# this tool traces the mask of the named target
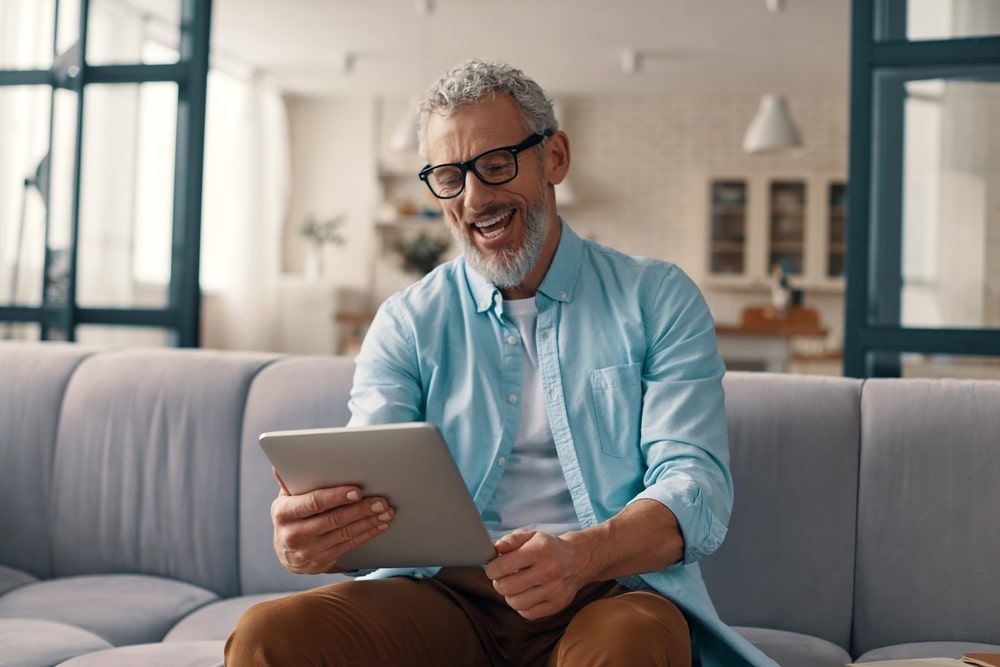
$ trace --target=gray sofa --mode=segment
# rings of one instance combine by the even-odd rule
[[[344,424],[353,362],[343,358],[284,358],[266,355],[172,350],[96,350],[68,345],[0,343],[0,484],[4,500],[0,516],[0,666],[221,665],[223,642],[238,615],[253,602],[334,580],[336,576],[294,576],[282,570],[272,554],[269,508],[276,486],[255,439],[264,430]],[[959,655],[965,651],[1000,649],[1000,383],[847,379],[731,373],[726,386],[736,500],[729,536],[720,551],[703,563],[703,573],[722,616],[784,666],[838,666],[851,659]]]

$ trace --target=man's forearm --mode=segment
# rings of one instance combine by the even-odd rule
[[[606,581],[625,576],[661,570],[682,559],[684,551],[684,541],[676,517],[666,506],[654,500],[644,499],[631,504],[609,520],[590,528],[565,534],[561,537],[574,546],[581,557],[578,576],[586,582]]]

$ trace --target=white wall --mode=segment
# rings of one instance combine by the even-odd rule
[[[283,255],[283,271],[296,274],[303,270],[308,249],[298,230],[308,215],[313,214],[322,220],[342,213],[347,216],[342,229],[346,244],[328,248],[325,259],[328,281],[347,288],[366,289],[370,282],[374,241],[372,214],[376,205],[375,157],[372,147],[375,134],[375,98],[367,96],[340,98],[307,98],[291,97],[286,100],[290,121],[292,153],[292,189]]]
[[[789,99],[790,109],[800,128],[805,146],[802,150],[771,156],[745,155],[741,149],[742,136],[760,101],[756,95],[671,96],[667,95],[618,96],[612,95],[573,96],[560,100],[563,125],[570,135],[573,162],[570,175],[578,204],[560,212],[579,233],[629,253],[647,255],[676,262],[703,285],[707,274],[706,182],[712,175],[783,172],[847,174],[847,101],[844,97]],[[292,204],[293,220],[299,220],[307,210],[332,211],[350,208],[353,245],[347,246],[351,270],[343,272],[348,279],[363,271],[359,264],[375,252],[371,221],[375,206],[375,154],[385,155],[386,138],[406,108],[406,100],[392,98],[379,105],[369,98],[294,99],[289,105],[292,122],[295,181]],[[717,321],[737,321],[742,307],[748,303],[766,303],[768,293],[704,289]],[[843,325],[843,296],[806,294],[806,303],[820,308],[825,325],[839,333]],[[358,171],[350,176],[350,183],[331,183],[340,163],[348,160],[358,165]],[[294,246],[286,251],[286,270],[301,268],[302,251]]]

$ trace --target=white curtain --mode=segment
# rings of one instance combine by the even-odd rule
[[[276,298],[280,267],[282,230],[287,210],[290,181],[290,151],[287,113],[279,92],[253,75],[245,79],[214,69],[209,76],[202,228],[201,282],[203,294],[203,344],[207,347],[248,350],[271,350],[276,344]]]

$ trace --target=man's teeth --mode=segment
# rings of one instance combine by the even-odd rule
[[[508,211],[488,220],[473,223],[476,228],[483,229],[492,226],[496,224],[508,216],[512,211]]]

